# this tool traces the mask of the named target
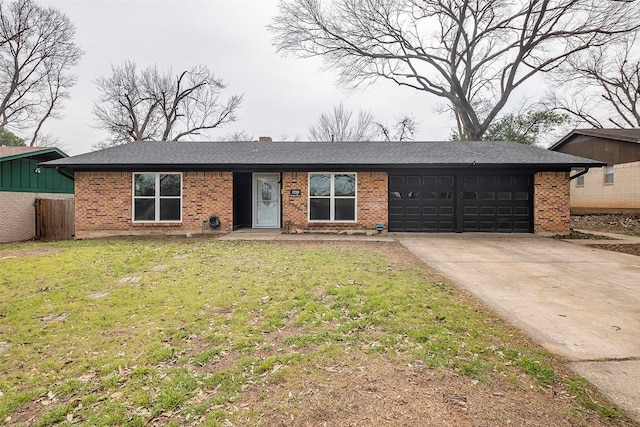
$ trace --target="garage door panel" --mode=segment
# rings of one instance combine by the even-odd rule
[[[505,215],[503,208],[497,208],[494,206],[484,206],[480,208],[480,215],[483,216],[487,216],[494,217],[497,215]],[[508,212],[507,215],[510,215],[510,212]]]
[[[432,216],[436,216],[438,213],[438,207],[436,206],[424,206],[423,209],[423,215]]]
[[[453,206],[440,206],[438,210],[438,214],[441,216],[453,216],[454,214],[454,210]]]
[[[455,177],[453,176],[439,176],[437,181],[439,186],[446,187],[453,187],[455,184]]]
[[[476,216],[479,214],[479,210],[477,206],[465,206],[463,207],[464,215],[472,216]]]
[[[408,216],[420,216],[421,214],[421,210],[419,206],[407,206],[405,209],[405,210],[404,214]]]
[[[498,209],[493,209],[493,215],[504,216],[513,216],[514,214],[514,208],[507,206],[500,206],[496,208]]]
[[[391,206],[390,204],[388,211],[388,213],[390,217],[401,216],[404,214],[404,207],[402,206]]]
[[[407,176],[406,179],[405,184],[407,187],[420,188],[421,186],[421,177],[419,176]]]

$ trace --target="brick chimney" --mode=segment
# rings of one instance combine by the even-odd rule
[[[267,136],[260,136],[259,138],[259,142],[272,142],[272,138]]]

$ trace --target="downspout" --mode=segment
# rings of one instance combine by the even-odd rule
[[[74,176],[69,174],[66,172],[60,167],[57,167],[55,168],[58,173],[68,178],[72,181],[74,181]]]
[[[589,170],[589,166],[584,165],[584,170],[583,170],[572,176],[570,176],[570,181],[581,176],[585,175]]]

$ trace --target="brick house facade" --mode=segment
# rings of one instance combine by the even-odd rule
[[[593,168],[579,180],[573,180],[571,184],[571,206],[572,212],[579,214],[640,212],[640,161],[611,165],[609,171],[605,168]],[[605,176],[610,172],[610,177]]]
[[[570,193],[572,214],[585,214],[640,212],[640,129],[575,129],[551,147],[550,150],[589,158],[603,163],[606,167],[592,167],[584,174],[571,181]],[[573,174],[578,174],[581,170],[576,170]]]
[[[206,221],[212,213],[219,217],[221,225],[219,231],[231,231],[233,227],[232,172],[185,172],[182,176],[182,222],[137,223],[133,220],[132,205],[132,172],[76,172],[76,238],[92,238],[116,235],[152,235],[167,234],[184,235],[188,233],[211,233]],[[282,204],[283,226],[291,231],[346,230],[363,230],[373,232],[379,223],[387,230],[388,206],[387,202],[388,176],[386,172],[362,172],[358,174],[357,203],[357,222],[333,223],[316,223],[308,220],[308,201],[306,197],[283,197]],[[569,231],[569,172],[539,172],[534,175],[534,232],[539,233],[564,233]],[[291,189],[301,190],[302,194],[308,194],[308,172],[283,172],[282,177],[282,193],[286,196]]]
[[[343,230],[373,233],[380,231],[458,231],[565,233],[569,231],[569,173],[572,167],[599,163],[514,143],[313,143],[137,143],[43,164],[66,168],[75,174],[76,238],[87,238],[114,235],[192,234],[230,231],[238,227],[274,228],[289,232],[339,231]],[[443,167],[443,158],[450,162]]]

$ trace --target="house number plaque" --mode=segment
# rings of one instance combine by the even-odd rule
[[[301,197],[301,190],[299,189],[291,189],[289,192],[289,196],[292,198],[297,198]]]

